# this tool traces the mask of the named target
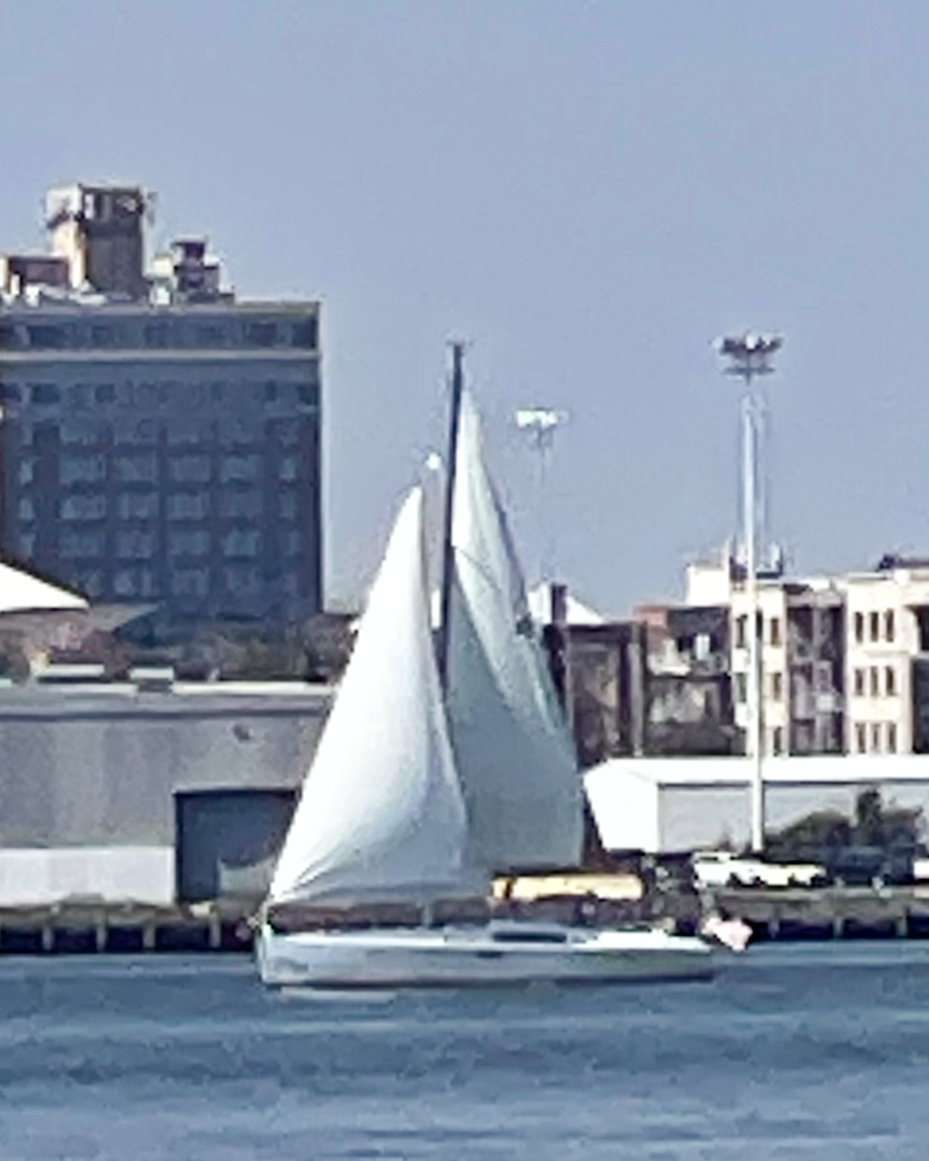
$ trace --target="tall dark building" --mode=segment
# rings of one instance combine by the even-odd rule
[[[320,384],[319,303],[309,301],[241,302],[219,288],[219,264],[207,257],[203,240],[179,241],[144,277],[134,266],[145,198],[140,190],[118,189],[76,187],[72,196],[50,197],[50,225],[57,236],[58,271],[55,259],[13,255],[0,265],[0,474],[0,545],[4,554],[98,601],[144,601],[159,605],[172,624],[232,618],[287,623],[321,608]]]

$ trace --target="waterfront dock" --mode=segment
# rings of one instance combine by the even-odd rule
[[[227,901],[168,906],[69,901],[47,906],[8,907],[0,909],[0,954],[123,953],[185,951],[224,952],[250,950],[253,938],[249,920],[255,911],[255,906]]]
[[[921,884],[916,886],[872,887],[827,887],[812,889],[723,888],[702,893],[701,901],[704,914],[714,911],[741,919],[753,928],[756,940],[797,940],[855,938],[929,938],[929,885]]]
[[[714,912],[742,919],[752,927],[755,941],[818,940],[884,938],[929,938],[929,884],[901,887],[827,887],[816,889],[721,888],[699,894],[670,892],[634,899],[600,899],[598,919],[604,923],[654,922],[682,932],[697,931],[703,919]],[[0,955],[189,952],[248,952],[254,943],[251,922],[257,910],[256,901],[220,900],[167,906],[70,900],[51,905],[0,908]],[[577,898],[525,901],[519,908],[520,913],[571,922],[576,910]],[[623,886],[628,893],[629,876],[623,876]]]

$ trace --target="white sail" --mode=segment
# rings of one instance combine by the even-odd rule
[[[573,750],[529,612],[523,583],[503,515],[484,463],[478,415],[468,395],[462,397],[452,519],[454,570],[450,612],[447,705],[452,743],[469,819],[468,862],[493,870],[570,866],[579,863],[583,839],[582,787]]]
[[[338,905],[375,900],[423,901],[464,892],[463,856],[466,832],[466,816],[452,758],[435,665],[424,564],[421,490],[415,489],[400,512],[359,629],[355,647],[308,776],[271,885],[270,902],[306,901]]]

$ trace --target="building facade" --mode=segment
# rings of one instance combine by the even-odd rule
[[[843,581],[847,607],[848,704],[846,745],[849,753],[866,754],[928,752],[929,746],[926,729],[929,700],[924,674],[929,618],[929,562],[915,565],[887,557],[874,572],[848,575]]]
[[[51,193],[47,209],[53,256],[12,255],[0,267],[0,474],[0,543],[6,555],[98,601],[151,602],[175,625],[232,619],[287,623],[314,614],[322,605],[319,303],[308,301],[248,302],[220,289],[220,269],[200,239],[179,241],[146,272],[142,268],[146,195],[133,188],[79,186]]]
[[[929,752],[929,561],[886,556],[874,570],[796,580],[775,573],[759,579],[757,631],[760,639],[763,733],[766,755],[852,754],[879,755]],[[731,666],[737,722],[743,732],[747,724],[748,601],[738,564],[724,556],[720,563],[693,566],[688,571],[688,601],[699,603],[711,598],[730,610],[732,636]]]

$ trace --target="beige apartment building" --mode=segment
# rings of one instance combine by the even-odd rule
[[[759,576],[758,598],[763,728],[766,755],[840,753],[867,755],[903,754],[929,751],[929,561],[888,556],[872,571],[791,579],[775,568]],[[736,727],[747,727],[748,601],[741,568],[727,550],[717,562],[690,565],[687,575],[687,602],[691,605],[728,607],[730,616],[730,668]]]
[[[760,645],[763,752],[771,756],[841,753],[845,750],[844,703],[845,678],[844,655],[845,614],[843,593],[837,579],[827,577],[787,578],[778,566],[760,574],[757,589],[758,631]],[[743,732],[748,727],[749,605],[742,568],[727,549],[717,562],[694,564],[687,569],[687,603],[699,606],[725,606],[730,612],[730,667],[735,724]]]
[[[846,748],[849,753],[871,755],[920,752],[926,749],[921,709],[926,697],[920,681],[927,644],[926,636],[929,614],[929,562],[910,562],[897,558],[885,558],[876,572],[849,574],[841,579],[846,605]]]

